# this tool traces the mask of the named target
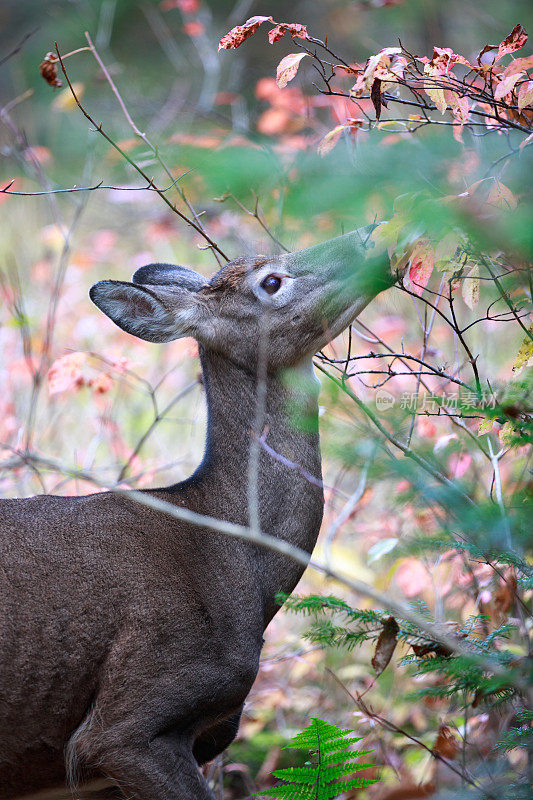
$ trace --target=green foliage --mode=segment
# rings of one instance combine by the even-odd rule
[[[510,701],[521,704],[521,693],[517,686],[533,678],[533,664],[518,658],[511,648],[504,648],[504,644],[517,630],[516,622],[507,622],[489,631],[487,615],[479,614],[469,618],[460,626],[454,626],[453,635],[471,651],[471,656],[454,652],[432,639],[429,635],[408,620],[396,619],[398,628],[392,649],[399,641],[412,650],[399,661],[401,665],[409,668],[414,676],[435,675],[439,681],[423,684],[407,696],[407,700],[454,699],[459,706],[467,702],[475,707],[482,706],[490,707]],[[334,596],[312,595],[305,597],[278,595],[278,600],[284,602],[286,608],[294,612],[314,617],[314,621],[304,634],[304,638],[316,645],[350,650],[367,642],[375,643],[377,652],[381,635],[390,620],[390,615],[383,611],[354,609],[343,600]],[[531,745],[531,713],[524,710],[524,726],[510,731],[500,749]],[[490,659],[496,673],[479,665],[482,657]],[[427,612],[419,605],[417,611],[425,616]]]
[[[350,778],[355,773],[375,765],[364,763],[358,763],[356,759],[373,751],[360,751],[347,749],[352,745],[360,741],[360,737],[351,737],[352,729],[342,730],[318,718],[313,718],[310,724],[286,745],[287,749],[305,749],[310,751],[312,761],[301,767],[293,767],[277,770],[272,774],[277,778],[284,781],[284,785],[261,791],[259,795],[289,800],[330,800],[351,789],[362,788],[375,783],[378,779]]]

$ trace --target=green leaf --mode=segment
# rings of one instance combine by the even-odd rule
[[[356,751],[348,748],[360,741],[360,737],[350,736],[355,732],[349,729],[343,730],[319,718],[313,718],[310,724],[287,743],[286,749],[307,749],[311,751],[312,764],[301,767],[290,767],[274,771],[273,776],[284,781],[284,785],[276,787],[260,792],[262,796],[275,797],[281,800],[332,800],[352,788],[361,788],[376,782],[377,780],[352,778],[354,773],[375,766],[374,764],[358,763],[356,759],[373,751]],[[333,600],[337,598],[312,598],[312,600]],[[293,602],[299,598],[288,598]]]

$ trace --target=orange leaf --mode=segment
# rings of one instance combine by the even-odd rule
[[[277,86],[280,88],[284,88],[296,75],[301,61],[308,53],[294,53],[286,56],[282,59],[277,68],[276,79]]]
[[[243,25],[234,27],[224,36],[221,39],[218,46],[218,51],[221,49],[234,49],[238,47],[247,39],[255,33],[263,22],[268,21],[273,22],[272,16],[268,17],[264,16],[255,16],[248,19]]]
[[[448,759],[452,760],[457,757],[460,751],[459,745],[456,739],[452,733],[449,727],[445,725],[441,725],[439,728],[438,733],[433,750],[441,756]]]
[[[528,39],[528,36],[521,24],[517,24],[510,33],[500,44],[495,59],[496,62],[505,55],[512,53],[522,48],[526,43]]]

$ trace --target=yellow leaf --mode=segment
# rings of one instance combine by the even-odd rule
[[[343,131],[349,126],[347,124],[343,124],[337,126],[325,135],[318,145],[317,150],[318,154],[323,157],[333,149],[337,143]]]
[[[77,107],[76,102],[69,87],[65,87],[55,98],[52,104],[53,108],[59,111],[66,112],[73,112]],[[84,84],[79,82],[72,83],[72,86],[79,100],[83,96],[85,88]]]
[[[469,271],[462,282],[462,295],[465,302],[468,307],[473,311],[479,300],[479,265],[475,264]]]
[[[509,445],[513,443],[514,435],[514,431],[512,423],[510,421],[506,421],[502,427],[499,432],[499,438],[503,445]]]
[[[455,253],[459,244],[459,235],[452,231],[444,236],[435,246],[435,262],[437,266],[442,262],[445,264],[444,269],[448,265]]]
[[[494,423],[493,419],[488,418],[481,421],[478,428],[477,432],[478,436],[484,435],[488,433],[492,430]]]
[[[279,88],[284,88],[295,76],[298,70],[300,62],[308,53],[294,53],[286,56],[282,59],[277,68],[276,81]]]
[[[529,366],[533,361],[533,340],[529,337],[525,337],[519,350],[517,356],[513,365],[512,370],[516,376],[520,374],[525,366]],[[533,324],[529,327],[529,331],[533,336]]]
[[[378,123],[377,126],[378,129],[390,129],[398,132],[401,131],[405,131],[406,125],[404,122],[391,120],[386,120]]]
[[[517,205],[517,201],[510,189],[498,180],[496,178],[493,186],[492,186],[486,199],[487,204],[493,205],[499,208],[506,209],[514,209]]]
[[[533,81],[528,81],[521,84],[519,88],[517,98],[518,96],[517,104],[520,112],[527,106],[533,103]]]
[[[434,86],[431,82],[425,82],[424,87],[425,92],[432,99],[436,106],[439,111],[444,114],[447,108],[447,105],[444,93],[444,89],[439,87]]]

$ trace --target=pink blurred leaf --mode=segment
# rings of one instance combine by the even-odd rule
[[[459,479],[463,477],[472,463],[472,459],[469,453],[452,453],[449,462],[451,475],[456,479]]]
[[[406,597],[413,597],[430,588],[431,584],[430,577],[427,570],[419,560],[413,557],[405,559],[395,573],[395,577],[400,589],[402,590]]]
[[[50,395],[58,394],[64,392],[71,392],[85,385],[85,380],[83,375],[82,368],[86,361],[87,355],[81,352],[75,352],[61,357],[55,360],[50,367],[48,374],[48,387]]]

